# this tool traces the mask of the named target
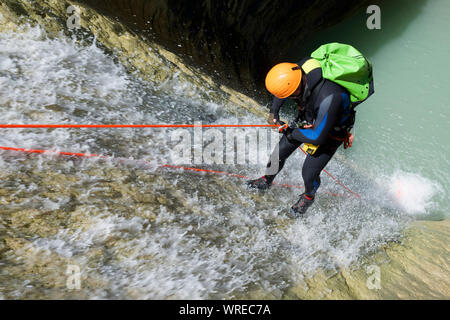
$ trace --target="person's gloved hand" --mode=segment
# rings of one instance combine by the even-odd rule
[[[273,113],[269,113],[269,116],[267,120],[268,124],[272,125],[276,124],[280,124],[281,125],[278,114],[276,117]]]
[[[268,118],[267,121],[270,125],[278,125],[282,126],[286,123],[280,120],[278,115],[276,116],[272,113],[270,113]],[[273,128],[274,131],[276,131],[280,129],[281,128]],[[280,131],[279,131],[280,133],[282,132]]]
[[[351,148],[352,146],[353,141],[354,139],[354,135],[349,132],[348,132],[346,140],[344,142],[344,149]]]

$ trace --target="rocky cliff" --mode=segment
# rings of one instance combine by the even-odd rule
[[[242,92],[247,93],[262,86],[265,75],[272,65],[285,58],[286,52],[294,43],[298,48],[298,44],[313,36],[316,31],[338,22],[368,1],[362,0],[332,1],[306,0],[279,0],[263,1],[245,0],[241,1],[231,0],[219,1],[203,0],[199,1],[145,0],[124,1],[118,0],[99,1],[95,0],[79,0],[79,1],[118,19],[141,35],[151,38],[171,51],[181,56],[188,63],[203,67],[209,74],[214,74],[221,80]]]

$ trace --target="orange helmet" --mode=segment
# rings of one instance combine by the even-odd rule
[[[299,86],[301,82],[302,74],[301,68],[297,64],[293,63],[281,63],[274,66],[268,73],[265,80],[265,84],[268,91],[278,98],[282,99],[287,97],[294,93]]]

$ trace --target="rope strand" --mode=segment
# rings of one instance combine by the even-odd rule
[[[279,127],[279,125],[259,125],[247,124],[243,125],[235,124],[174,124],[0,124],[0,128],[178,128],[182,127],[191,128],[200,127],[202,128],[215,127]],[[191,171],[199,171],[232,176],[240,178],[244,178],[248,179],[248,177],[238,175],[219,171],[168,165],[162,165],[159,167],[172,168],[179,168]],[[3,150],[17,151],[31,153],[55,153],[55,151],[30,149],[6,147],[0,147]],[[67,152],[56,152],[57,154],[62,155],[84,157],[113,158],[102,155]],[[346,190],[354,195],[355,197],[360,198],[360,195],[354,192],[333,176],[327,171],[324,168],[323,171]],[[285,187],[303,188],[299,186],[283,184],[273,184]],[[305,151],[300,148],[305,154]]]
[[[113,157],[96,154],[65,152],[47,150],[6,147],[0,146],[0,150],[13,151],[19,152],[30,153],[45,154],[43,153],[55,154],[65,156],[71,156],[82,157],[108,159],[114,160],[118,160],[122,163],[122,160]],[[196,168],[174,165],[165,164],[157,166],[158,168],[181,169],[187,171],[191,171],[209,173],[213,174],[230,176],[243,179],[250,179],[249,177],[232,173],[221,171],[212,170]],[[303,187],[298,185],[282,184],[274,183],[272,184],[281,187],[290,188],[303,189]],[[331,195],[337,197],[342,195],[334,193],[328,192]],[[141,160],[137,162],[141,162],[149,164],[146,160]]]
[[[278,127],[278,125],[255,125],[223,124],[216,124],[218,125],[210,124],[198,124],[200,125],[192,124],[0,124],[0,128],[175,128],[184,127],[188,128],[195,127],[205,128],[210,127]]]

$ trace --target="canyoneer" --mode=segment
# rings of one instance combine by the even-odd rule
[[[374,89],[371,63],[356,49],[349,45],[337,43],[330,43],[321,46],[308,57],[304,58],[298,63],[281,63],[274,66],[268,73],[265,80],[266,89],[274,96],[267,123],[280,125],[279,130],[283,135],[272,153],[266,169],[265,175],[257,179],[247,181],[247,185],[252,189],[265,190],[269,189],[276,176],[282,169],[287,158],[300,146],[305,152],[306,156],[302,170],[305,191],[291,208],[289,212],[292,217],[297,217],[304,213],[313,204],[316,193],[320,185],[320,174],[342,143],[345,149],[352,146],[353,136],[350,132],[355,122],[355,107],[373,94]],[[287,99],[293,99],[297,105],[297,113],[295,118],[287,124],[280,120],[279,111]]]

